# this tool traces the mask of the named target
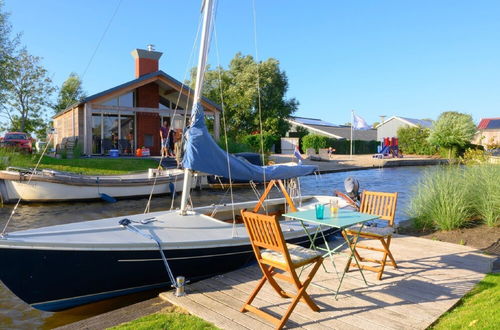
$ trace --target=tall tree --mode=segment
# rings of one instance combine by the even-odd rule
[[[0,0],[0,111],[4,110],[4,106],[6,97],[7,83],[6,83],[8,75],[10,74],[10,68],[12,64],[15,51],[19,43],[19,35],[12,36],[12,27],[8,19],[10,14],[4,12],[3,8],[4,4],[3,0]]]
[[[6,86],[5,103],[0,113],[9,121],[10,129],[29,132],[33,132],[45,126],[47,109],[50,105],[49,99],[54,90],[51,79],[48,76],[47,72],[40,64],[40,58],[29,54],[26,49],[22,49],[14,58],[8,70],[5,82]]]
[[[71,73],[65,82],[64,82],[59,90],[59,93],[57,103],[54,108],[56,114],[57,113],[64,110],[70,106],[80,101],[86,97],[86,95],[82,88],[82,82],[80,77],[75,73]]]
[[[428,141],[432,144],[439,147],[444,148],[449,150],[449,158],[451,158],[452,149],[462,148],[470,142],[476,132],[476,127],[471,116],[470,115],[451,111],[442,113],[434,124],[429,136]]]
[[[228,70],[220,67],[213,70],[208,69],[206,73],[203,95],[220,104],[224,103],[224,107],[228,134],[232,136],[239,136],[252,133],[260,130],[260,119],[262,119],[262,131],[277,136],[284,136],[289,127],[286,119],[296,111],[298,106],[297,100],[293,98],[287,100],[286,95],[288,88],[288,80],[285,72],[280,69],[278,60],[271,58],[263,62],[257,63],[251,55],[244,56],[238,52],[230,62]],[[195,81],[192,77],[190,85]],[[260,91],[260,103],[259,100],[259,89]]]

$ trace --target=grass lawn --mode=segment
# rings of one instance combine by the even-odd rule
[[[487,329],[498,329],[500,322],[500,314],[499,310],[500,302],[500,274],[489,274],[468,293],[464,296],[454,308],[441,316],[435,324],[429,329],[462,329],[466,328]]]
[[[214,325],[195,316],[184,313],[174,312],[161,312],[146,316],[130,322],[119,325],[109,329],[118,330],[154,330],[158,329],[181,330],[196,330],[200,329],[213,330],[219,329]]]
[[[97,158],[58,159],[46,156],[44,156],[41,161],[39,168],[53,169],[53,170],[69,172],[92,175],[99,175],[124,174],[132,172],[145,171],[149,168],[156,168],[158,165],[158,161],[150,159]],[[0,163],[0,167],[3,169],[9,166],[31,168],[35,167],[40,155],[32,155],[22,154],[4,150],[0,150],[0,158],[9,159]]]

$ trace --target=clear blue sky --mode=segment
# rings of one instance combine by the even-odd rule
[[[378,120],[379,115],[397,115],[415,118],[436,118],[442,111],[453,110],[468,113],[477,121],[482,117],[500,117],[500,1],[421,0],[417,1],[312,1],[256,0],[258,50],[261,61],[273,56],[279,60],[289,79],[289,97],[294,97],[301,103],[296,115],[317,118],[339,124],[350,121],[351,108],[370,123]],[[133,79],[134,65],[129,52],[135,48],[144,48],[150,43],[164,53],[159,68],[180,80],[184,79],[199,19],[200,0],[151,0],[145,1],[123,0],[114,19],[83,80],[84,88],[89,95]],[[5,10],[11,12],[11,21],[15,31],[23,33],[22,41],[32,54],[43,57],[43,64],[49,71],[56,85],[60,86],[71,72],[83,73],[119,1],[115,0],[5,0]],[[251,0],[218,0],[217,35],[221,64],[225,66],[236,52],[255,55]],[[209,63],[217,65],[214,46]]]

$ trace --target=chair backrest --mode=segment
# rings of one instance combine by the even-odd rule
[[[360,209],[360,213],[366,213],[375,215],[379,216],[381,220],[386,220],[389,222],[389,226],[393,226],[395,217],[396,207],[398,194],[397,192],[393,193],[379,192],[368,191],[364,190],[362,194]]]
[[[276,251],[288,255],[288,251],[280,225],[276,216],[271,216],[242,210],[241,213],[242,217],[249,235],[250,240],[258,259],[260,258],[260,248]]]

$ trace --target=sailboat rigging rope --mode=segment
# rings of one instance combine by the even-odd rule
[[[35,168],[32,170],[27,183],[29,185],[31,181],[33,176],[36,172],[40,163],[48,148],[52,140],[54,134],[49,134],[49,140],[45,146],[45,147],[36,164]],[[18,199],[18,200],[13,209],[1,233],[0,232],[0,237],[4,237],[6,231],[21,201],[22,197],[20,195]]]
[[[177,114],[181,97],[183,95],[182,90],[184,89],[185,85],[184,81],[186,80],[187,74],[191,65],[192,65],[197,41],[198,39],[201,27],[201,18],[198,23],[197,31],[193,43],[188,61],[187,61],[183,79],[181,83],[180,91],[175,104],[174,111],[171,118],[170,129],[171,129],[173,125],[173,121]],[[155,176],[154,180],[149,196],[144,212],[145,213],[150,212],[151,201],[156,184],[157,176]],[[189,109],[189,104],[191,89],[188,89],[187,93],[186,110]],[[183,133],[186,123],[187,114],[185,111],[182,127],[182,131]],[[164,154],[162,152],[158,167],[158,169],[162,168],[162,162],[164,158]],[[171,208],[173,208],[174,199],[175,191],[172,197]],[[181,139],[181,151],[182,149],[182,144],[185,139]],[[166,133],[170,135],[170,132]]]
[[[224,135],[226,151],[226,158],[228,170],[229,180],[229,186],[231,202],[232,217],[233,221],[232,232],[232,238],[237,234],[236,227],[236,218],[234,204],[234,199],[232,181],[231,168],[230,164],[229,151],[227,129],[227,125],[225,113],[225,108],[222,84],[223,83],[221,69],[217,35],[215,24],[214,25],[214,39],[216,51],[216,55],[218,64],[218,69],[219,89],[221,101],[221,106],[223,123],[224,127]]]
[[[260,76],[260,66],[258,50],[257,35],[257,24],[256,13],[255,0],[252,1],[253,25],[254,39],[255,55],[257,75],[257,81],[258,103],[258,109],[259,117],[260,133],[261,155],[263,164],[265,167],[264,161],[265,163],[264,144],[263,134],[262,113],[261,99]],[[263,179],[264,187],[266,187],[266,178],[265,171],[263,171]]]
[[[159,249],[160,254],[168,275],[171,282],[172,286],[177,288],[177,284],[176,283],[175,278],[169,265],[165,255],[162,248],[161,243],[160,241],[151,235],[143,232],[133,225],[131,220],[125,218],[121,220],[120,219],[119,224],[125,228],[130,231],[138,234],[146,238],[154,241],[157,245]]]
[[[150,212],[150,207],[153,194],[156,184],[158,176],[158,174],[155,174],[153,183],[149,196],[144,212],[144,214]],[[158,170],[162,168],[162,166],[161,165],[164,158],[164,156],[162,152],[160,160],[159,165],[157,168]]]

